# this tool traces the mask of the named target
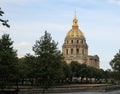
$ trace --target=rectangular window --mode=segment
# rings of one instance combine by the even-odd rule
[[[71,40],[71,43],[73,43],[73,40]]]
[[[68,49],[66,49],[66,55],[68,55]]]
[[[71,49],[71,54],[73,54],[73,49]]]
[[[84,49],[82,49],[82,53],[84,56]]]
[[[77,45],[79,42],[79,40],[77,40]]]
[[[79,49],[76,49],[76,54],[79,54]]]

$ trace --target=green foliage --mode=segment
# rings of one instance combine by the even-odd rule
[[[80,74],[81,64],[76,61],[72,61],[70,64],[71,71],[72,73],[72,77],[80,77]]]
[[[4,34],[4,36],[3,34],[1,39],[0,37],[0,82],[1,86],[5,85],[11,82],[12,81],[14,81],[18,70],[17,69],[16,67],[17,63],[17,56],[16,52],[13,48],[12,43],[13,45],[13,40],[12,42],[8,34]]]
[[[69,80],[69,79],[71,76],[71,70],[69,65],[65,62],[63,62],[62,65],[62,70],[64,74],[64,78],[65,80]]]
[[[37,63],[36,58],[36,57],[30,54],[26,54],[25,59],[25,63],[27,67],[26,70],[27,68],[26,72],[27,70],[27,77],[30,78],[34,78],[34,73],[37,66],[36,65],[36,61]]]
[[[19,71],[18,75],[19,73],[19,82],[21,82],[22,86],[24,83],[31,83],[32,86],[33,84],[33,80],[35,77],[35,71],[36,67],[35,63],[36,65],[36,60],[35,56],[28,54],[26,54],[26,56],[22,58],[19,58],[18,67]],[[27,82],[26,81],[27,79]],[[29,82],[28,81],[29,79]]]
[[[120,49],[118,53],[116,53],[116,54],[112,60],[111,59],[110,64],[113,70],[117,72],[120,72]]]
[[[19,81],[22,80],[22,85],[24,83],[23,80],[26,79],[27,79],[28,71],[29,71],[28,68],[27,64],[25,62],[25,58],[19,58],[18,61],[18,66],[17,66],[19,70],[18,73],[18,79]]]
[[[33,50],[35,53],[37,57],[36,70],[35,74],[39,85],[43,88],[47,88],[52,85],[55,84],[56,80],[58,80],[63,77],[62,65],[61,64],[63,61],[63,57],[61,53],[58,49],[57,47],[57,43],[55,43],[54,39],[53,41],[51,35],[45,31],[45,35],[40,38],[40,40],[37,40],[34,46],[33,45]]]
[[[17,58],[16,50],[13,49],[13,41],[11,41],[11,39],[8,34],[4,34],[0,40],[0,88],[4,89],[6,86],[14,84],[15,85],[21,84],[22,85],[27,84],[27,85],[31,83],[31,85],[37,85],[45,90],[46,89],[53,85],[63,84],[76,82],[85,83],[99,83],[104,82],[108,83],[111,79],[111,83],[116,84],[118,84],[120,81],[120,68],[119,70],[120,66],[120,51],[117,53],[111,61],[110,63],[114,71],[104,71],[103,69],[99,69],[92,67],[88,66],[85,64],[81,64],[75,61],[73,61],[69,64],[68,64],[65,62],[61,52],[59,51],[57,47],[57,43],[54,41],[49,33],[45,32],[44,36],[41,37],[39,41],[38,39],[33,47],[33,51],[35,52],[35,56],[34,56],[30,54],[26,54],[26,56],[22,58]],[[74,80],[74,78],[76,79],[77,77],[78,81]],[[95,82],[91,81],[94,79]]]
[[[71,71],[72,75],[71,74],[72,78],[76,77],[81,79],[81,83],[83,83],[83,79],[85,79],[86,77],[86,79],[85,83],[89,83],[88,82],[92,83],[91,79],[94,78],[96,80],[95,84],[96,82],[97,84],[100,79],[104,79],[107,80],[108,79],[106,75],[109,75],[103,71],[105,70],[95,68],[90,66],[88,66],[85,64],[81,64],[75,61],[72,61],[70,64]],[[88,80],[89,77],[89,82]]]
[[[5,26],[10,27],[9,23],[8,25],[8,20],[4,20],[0,18],[0,22],[2,22],[2,25]],[[1,9],[0,7],[0,16],[3,16],[4,13]]]

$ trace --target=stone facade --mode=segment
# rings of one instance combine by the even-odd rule
[[[91,66],[97,68],[99,68],[99,58],[96,54],[95,56],[88,55],[88,46],[86,42],[86,40],[83,33],[79,28],[78,25],[78,21],[76,17],[76,15],[73,20],[72,30],[71,28],[70,32],[69,30],[65,38],[62,48],[62,52],[65,58],[65,60],[67,63],[71,63],[71,61],[76,61],[82,64],[87,64],[85,65]]]

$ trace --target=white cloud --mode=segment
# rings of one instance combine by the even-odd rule
[[[20,43],[15,45],[16,49],[17,48],[25,47],[29,45],[27,42],[22,42]]]
[[[27,54],[25,53],[31,53],[32,55],[33,52],[31,48],[31,45],[29,43],[25,42],[21,42],[19,43],[14,46],[17,51],[18,55],[18,57],[23,57]]]
[[[85,1],[81,0],[62,0],[64,1],[73,3],[71,2],[88,2],[95,3],[97,1],[95,0],[83,0]]]
[[[120,5],[120,0],[106,0],[110,3],[113,4]]]
[[[0,0],[0,5],[4,5],[5,3],[5,5],[10,4],[22,5],[26,4],[31,1],[34,1],[32,0]]]
[[[1,26],[0,31],[1,32],[6,33],[4,32],[8,31],[8,28],[5,26]]]
[[[7,3],[17,3],[29,1],[30,0],[0,0],[0,2]]]

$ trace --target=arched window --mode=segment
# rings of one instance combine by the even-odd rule
[[[67,41],[67,45],[69,43],[68,39]]]
[[[79,42],[79,40],[77,40],[77,45]]]
[[[68,55],[68,49],[66,49],[66,55]]]
[[[83,44],[83,40],[81,40],[81,44]]]
[[[84,56],[84,49],[82,49],[82,53]]]
[[[76,52],[76,54],[79,54],[79,49],[77,47]]]
[[[71,49],[71,54],[73,54],[73,49]]]
[[[71,40],[71,43],[73,43],[73,40]]]

